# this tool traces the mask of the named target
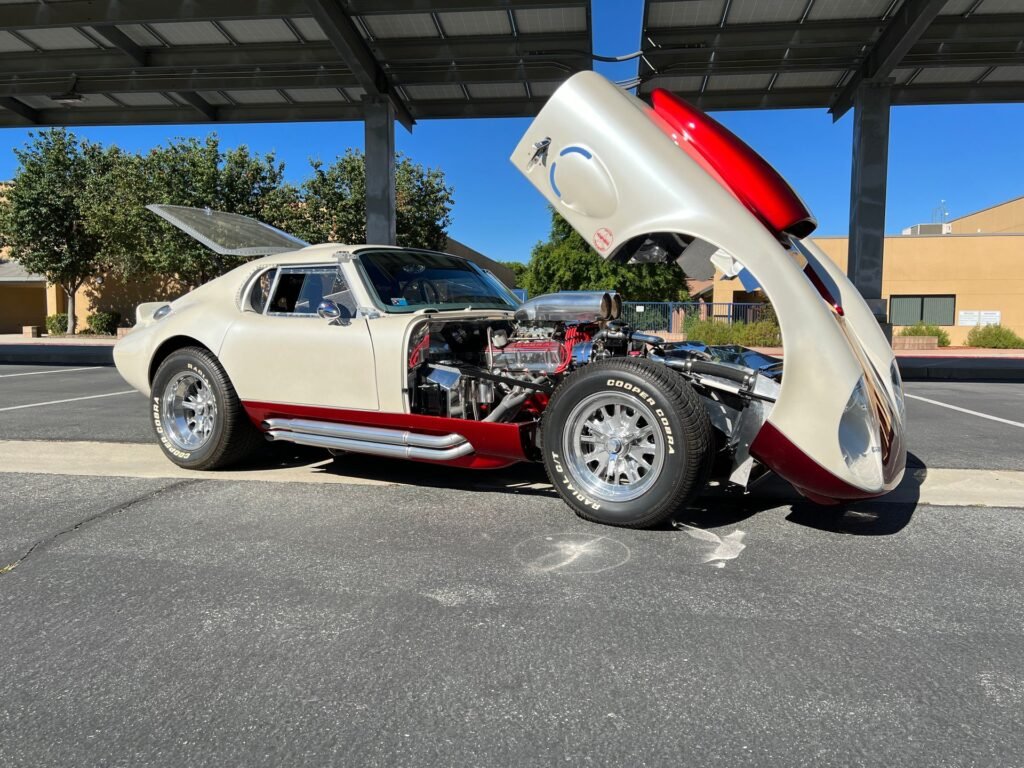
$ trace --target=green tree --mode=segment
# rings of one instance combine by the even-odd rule
[[[192,138],[175,140],[140,157],[114,149],[108,152],[110,160],[102,171],[91,178],[86,189],[86,224],[101,241],[106,262],[124,278],[149,274],[172,275],[189,287],[197,286],[246,261],[249,257],[220,256],[145,209],[146,204],[155,203],[188,206],[238,213],[263,220],[280,218],[288,191],[283,184],[284,166],[271,155],[254,155],[244,146],[223,151],[216,133],[202,141]]]
[[[657,301],[685,300],[688,296],[684,274],[677,264],[626,264],[606,262],[557,212],[552,211],[552,226],[549,240],[534,247],[528,266],[520,284],[532,295],[568,290],[617,290],[628,300]]]
[[[311,243],[334,242],[360,244],[366,241],[365,164],[363,152],[350,149],[327,167],[320,161],[311,162],[313,174],[304,181],[295,196],[284,195],[284,203],[278,206],[275,225]],[[443,172],[438,169],[429,169],[400,154],[396,158],[396,232],[398,245],[443,250],[446,246],[454,189],[447,184]],[[289,199],[302,201],[298,205],[291,203]]]
[[[0,229],[4,243],[11,248],[11,255],[30,271],[44,275],[49,282],[60,287],[67,297],[68,333],[73,335],[75,328],[75,294],[88,278],[102,271],[102,243],[84,223],[82,210],[84,189],[91,175],[104,172],[110,156],[97,145],[81,141],[63,128],[32,134],[28,145],[14,152],[20,163],[11,187],[0,205]]]

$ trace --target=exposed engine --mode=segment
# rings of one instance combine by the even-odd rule
[[[634,330],[622,319],[622,298],[615,292],[576,292],[540,296],[521,305],[512,321],[505,318],[460,320],[432,316],[413,332],[408,355],[408,390],[413,413],[490,422],[532,421],[539,418],[557,384],[575,370],[596,360],[625,356],[642,356],[676,370],[697,390],[719,435],[720,457],[728,463],[723,469],[735,481],[747,483],[753,462],[746,450],[774,404],[783,374],[781,361],[738,346],[712,347],[693,342],[667,343],[660,337]]]
[[[741,347],[729,346],[710,347],[697,343],[666,343],[661,337],[633,330],[621,317],[622,298],[614,292],[577,292],[540,296],[521,305],[513,319],[455,320],[439,317],[426,320],[413,334],[408,355],[409,391],[413,413],[488,421],[512,421],[523,407],[535,416],[561,378],[579,367],[597,360],[620,356],[642,356],[673,368],[701,389],[710,389],[747,400],[773,401],[782,373],[781,361]]]

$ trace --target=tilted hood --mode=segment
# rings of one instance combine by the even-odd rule
[[[679,261],[689,276],[713,275],[716,267],[728,277],[739,277],[748,290],[759,286],[771,301],[779,321],[785,350],[785,371],[778,399],[750,452],[806,494],[821,501],[875,496],[896,486],[904,469],[902,392],[891,349],[865,302],[844,274],[805,236],[815,227],[812,214],[780,175],[739,139],[695,109],[667,94],[659,95],[653,108],[590,71],[573,76],[555,92],[524,134],[510,160],[574,228],[605,258],[626,261]]]

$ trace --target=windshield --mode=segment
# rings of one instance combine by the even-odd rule
[[[460,258],[444,254],[421,251],[389,250],[360,252],[358,258],[378,306],[389,312],[410,312],[426,308],[447,309],[516,309],[513,300],[472,263]]]

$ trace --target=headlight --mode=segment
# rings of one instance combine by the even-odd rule
[[[905,422],[905,402],[904,398],[903,385],[897,362],[894,360],[891,366],[890,374],[898,408],[901,422]]]
[[[159,308],[153,313],[152,318],[153,321],[157,321],[162,319],[171,313],[172,309],[171,305],[167,304]]]
[[[863,377],[861,377],[854,389],[846,405],[840,422],[838,435],[841,451],[848,467],[860,484],[866,488],[877,488],[883,485],[882,455],[877,417],[871,404]]]

